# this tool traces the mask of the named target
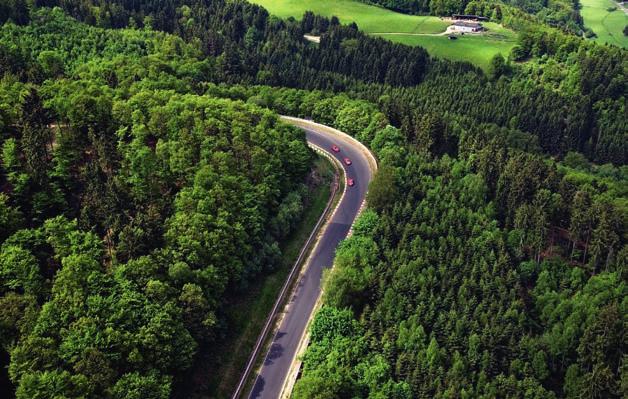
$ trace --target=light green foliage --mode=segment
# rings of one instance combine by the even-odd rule
[[[310,328],[310,336],[313,342],[320,342],[324,340],[332,340],[338,336],[342,336],[346,337],[352,335],[354,330],[353,321],[353,313],[348,309],[340,310],[331,306],[326,306],[319,311]]]
[[[368,353],[366,343],[360,335],[363,331],[360,325],[353,319],[351,310],[346,309],[342,310],[329,306],[324,306],[314,319],[311,329],[312,342],[304,359],[304,377],[298,380],[293,392],[294,398],[327,398],[359,395],[360,392],[368,392],[368,397],[375,398],[381,398],[408,399],[412,397],[409,385],[404,382],[396,382],[393,378],[390,366],[382,355]],[[351,366],[357,363],[355,367]]]
[[[14,138],[10,138],[5,140],[2,147],[2,165],[5,170],[9,173],[15,171],[19,167],[19,163],[18,159],[19,153],[17,142]]]
[[[353,234],[357,236],[368,236],[376,228],[378,221],[378,214],[370,208],[367,208],[354,223],[353,228]]]
[[[22,290],[26,293],[32,295],[37,295],[42,287],[42,276],[40,275],[37,260],[29,251],[17,246],[9,245],[2,247],[0,254],[0,277],[5,289],[16,290]]]
[[[2,161],[4,170],[6,170],[6,179],[12,184],[13,189],[17,196],[24,195],[27,193],[29,185],[31,181],[31,177],[21,168],[21,164],[19,160],[19,150],[18,143],[14,138],[10,138],[5,140],[2,146]]]
[[[169,397],[170,387],[171,383],[167,378],[161,377],[155,372],[144,375],[135,372],[126,374],[119,379],[111,390],[111,397],[118,399],[165,399]]]
[[[46,76],[54,78],[63,75],[65,67],[62,57],[57,53],[53,51],[42,51],[38,56],[38,61],[42,67]]]
[[[0,128],[4,129],[8,126],[14,124],[16,120],[23,117],[23,113],[22,104],[32,85],[21,82],[16,77],[9,75],[5,75],[0,80],[0,109]],[[17,51],[17,46],[14,47]],[[5,163],[3,159],[3,166]]]
[[[304,185],[300,190],[295,190],[282,199],[278,209],[277,214],[271,221],[270,228],[273,233],[273,235],[279,238],[285,238],[289,232],[293,230],[297,223],[299,217],[302,213],[303,209],[303,197],[307,189]]]
[[[337,109],[337,116],[333,122],[340,130],[354,135],[361,141],[367,143],[371,142],[378,129],[384,128],[386,119],[384,115],[375,111],[370,104],[363,102],[353,102],[347,101]]]
[[[385,128],[378,130],[370,143],[370,148],[377,156],[380,162],[390,165],[401,166],[405,152],[405,145],[406,139],[401,130],[389,125],[388,124]]]
[[[134,285],[128,274],[109,275],[90,254],[90,249],[78,245],[71,246],[74,253],[63,255],[61,268],[57,273],[53,282],[51,299],[44,306],[32,329],[12,351],[11,376],[18,384],[18,392],[25,392],[34,397],[50,391],[52,383],[63,395],[72,395],[77,383],[81,381],[80,389],[87,389],[91,392],[99,391],[111,384],[119,369],[142,369],[147,366],[157,367],[161,373],[189,367],[196,344],[183,325],[177,305],[166,298],[165,302],[147,298],[151,295],[151,283],[144,286]],[[78,371],[69,381],[63,375],[40,373],[41,362],[50,357]],[[82,242],[91,235],[75,231],[66,221],[66,232],[71,236],[83,234]],[[185,295],[184,300],[189,304],[191,295]],[[107,359],[102,357],[101,352],[108,353]]]
[[[396,182],[397,176],[394,169],[389,166],[384,166],[379,169],[370,185],[367,200],[370,206],[377,210],[381,210],[387,206],[393,201],[397,191]]]
[[[44,221],[44,232],[47,238],[46,240],[52,247],[55,253],[55,257],[59,260],[72,255],[84,254],[94,260],[98,260],[103,256],[102,249],[102,244],[99,238],[94,234],[88,233],[84,233],[77,231],[77,225],[76,221],[70,221],[61,216]]]
[[[488,70],[488,76],[492,79],[497,79],[508,72],[508,67],[504,58],[502,54],[500,52],[491,58]]]
[[[327,276],[327,282],[325,285],[323,297],[326,303],[332,306],[341,307],[349,305],[353,303],[359,302],[361,297],[368,295],[368,290],[372,281],[374,268],[378,250],[376,243],[368,237],[354,236],[342,242],[336,252],[334,267]]]
[[[16,398],[21,399],[47,398],[54,397],[84,397],[92,393],[86,389],[87,383],[85,376],[79,375],[72,376],[68,371],[55,371],[50,371],[38,372],[26,374],[23,378],[23,382],[16,391]]]

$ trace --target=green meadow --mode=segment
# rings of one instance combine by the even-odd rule
[[[469,35],[457,36],[457,40],[451,40],[446,36],[412,35],[388,35],[384,34],[380,36],[399,43],[414,46],[420,46],[424,48],[433,56],[445,58],[456,61],[468,61],[486,70],[492,57],[500,52],[506,58],[516,43],[516,35],[513,31],[503,28],[499,25],[494,23],[484,23],[484,25],[489,31],[482,35]]]
[[[624,36],[623,31],[624,27],[628,24],[628,17],[620,7],[613,0],[580,0],[582,6],[581,13],[586,27],[590,28],[595,32],[597,36],[595,40],[600,43],[607,43],[616,45],[621,47],[628,48],[628,37]],[[616,11],[607,11],[612,7],[617,7]]]
[[[516,34],[512,31],[493,23],[484,23],[489,30],[487,34],[458,36],[458,40],[450,40],[445,36],[435,35],[444,32],[450,23],[438,17],[430,16],[417,16],[404,14],[352,0],[248,0],[266,8],[271,14],[284,18],[290,17],[301,18],[304,12],[308,10],[323,16],[337,16],[342,23],[355,22],[362,31],[385,38],[392,41],[413,46],[420,46],[426,48],[431,55],[458,61],[468,61],[483,68],[487,67],[494,54],[501,53],[506,57],[516,42]]]
[[[429,33],[438,33],[444,31],[449,24],[437,17],[429,16],[413,16],[395,12],[382,8],[351,0],[248,0],[266,8],[270,13],[283,18],[292,17],[300,19],[305,11],[311,11],[317,14],[330,17],[337,16],[341,22],[347,24],[355,21],[361,30],[368,33],[375,32]]]

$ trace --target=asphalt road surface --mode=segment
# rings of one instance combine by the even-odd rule
[[[278,399],[289,369],[298,349],[300,339],[307,325],[308,320],[320,294],[320,288],[323,269],[332,266],[336,248],[341,240],[345,238],[364,200],[369,183],[372,177],[367,157],[354,142],[313,127],[305,128],[307,141],[320,147],[339,160],[343,165],[347,178],[353,178],[355,183],[353,187],[347,186],[338,208],[316,247],[304,272],[299,278],[296,288],[289,302],[285,315],[268,351],[265,356],[263,365],[257,376],[249,398],[262,399]],[[333,144],[340,146],[340,153],[335,153],[330,149]],[[347,156],[353,163],[348,167],[343,160]]]

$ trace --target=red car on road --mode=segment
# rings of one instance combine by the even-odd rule
[[[354,186],[355,182],[354,179],[350,178],[348,178],[347,181],[347,185],[351,187]]]
[[[344,163],[347,165],[351,165],[352,163],[352,162],[349,158],[345,157],[344,159]]]
[[[336,153],[340,152],[340,148],[336,145],[335,144],[331,146],[332,151],[336,152]]]

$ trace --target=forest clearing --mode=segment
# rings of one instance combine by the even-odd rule
[[[271,14],[284,18],[293,17],[300,20],[306,11],[311,11],[317,14],[329,17],[335,16],[344,24],[355,22],[362,31],[395,42],[407,45],[424,47],[431,55],[457,61],[468,61],[486,70],[492,57],[499,53],[506,56],[514,46],[516,41],[516,33],[495,23],[483,23],[489,30],[481,34],[460,36],[458,41],[450,41],[447,37],[439,36],[445,33],[451,22],[449,18],[430,16],[408,15],[353,0],[303,0],[251,0],[251,2],[264,6]]]

